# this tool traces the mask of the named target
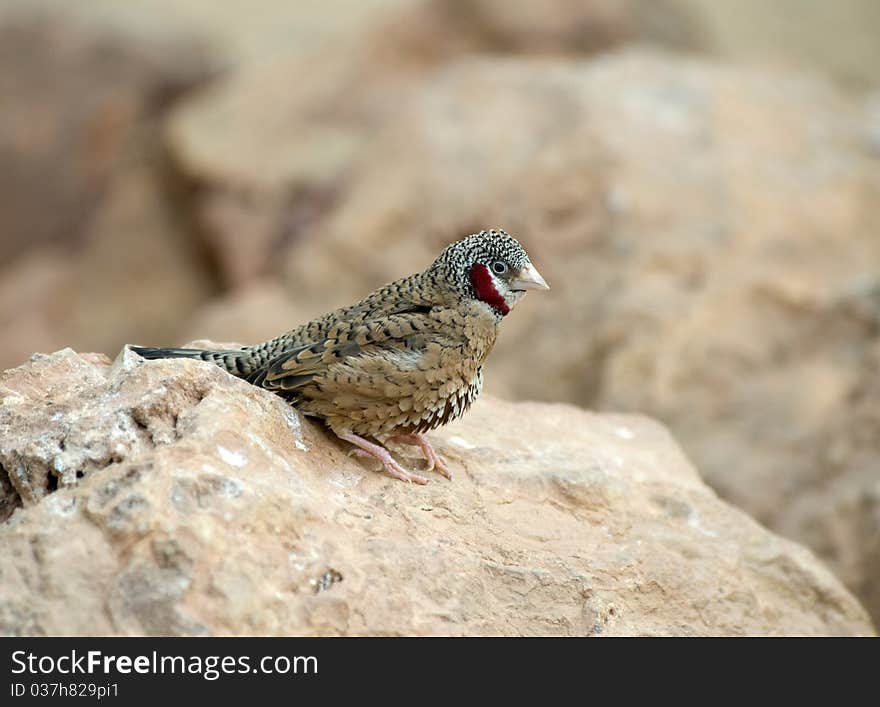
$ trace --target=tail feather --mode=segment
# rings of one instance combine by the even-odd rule
[[[183,358],[191,358],[205,360],[211,360],[207,355],[215,352],[207,350],[197,349],[173,348],[157,348],[133,346],[128,347],[140,356],[146,359]]]
[[[200,360],[216,364],[231,374],[240,377],[245,377],[251,373],[247,353],[243,350],[213,350],[178,348],[157,348],[133,346],[128,347],[143,358],[150,360],[173,358],[186,358]]]

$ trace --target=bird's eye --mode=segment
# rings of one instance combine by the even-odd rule
[[[495,261],[491,264],[491,268],[494,273],[498,275],[504,275],[508,270],[508,266],[505,262],[501,261]]]

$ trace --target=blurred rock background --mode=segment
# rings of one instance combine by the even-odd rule
[[[508,323],[487,374],[488,391],[512,399],[565,400],[593,409],[643,412],[667,422],[714,489],[772,528],[817,550],[880,621],[880,41],[880,5],[872,0],[746,0],[256,0],[252,2],[2,0],[0,18],[0,369],[64,346],[114,355],[124,343],[173,344],[196,338],[256,342],[357,297],[397,276],[424,267],[447,242],[485,226],[503,227],[521,238],[553,288],[552,296],[527,300]]]

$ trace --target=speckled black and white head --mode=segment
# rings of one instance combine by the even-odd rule
[[[448,246],[435,261],[430,270],[439,275],[452,287],[466,296],[485,303],[499,316],[506,316],[528,289],[550,289],[536,268],[532,265],[526,252],[518,241],[502,230],[485,230],[469,236]]]

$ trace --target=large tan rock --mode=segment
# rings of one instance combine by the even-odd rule
[[[112,352],[137,335],[167,338],[183,314],[203,303],[214,291],[205,260],[194,246],[187,220],[172,197],[156,126],[172,98],[207,76],[206,58],[196,42],[179,40],[129,42],[63,15],[36,15],[4,8],[0,14],[0,92],[11,98],[0,115],[0,326],[9,334],[0,339],[0,369],[21,363],[35,350],[48,351],[67,345]]]
[[[676,0],[680,8],[690,10],[701,25],[704,49],[735,63],[787,64],[832,76],[849,88],[877,87],[879,76],[875,69],[880,62],[880,44],[876,41],[880,28],[880,15],[873,0],[839,0],[833,4],[821,0],[779,0],[769,3],[759,0],[737,0],[733,2],[719,2],[715,0]]]
[[[515,404],[486,398],[465,419],[436,435],[457,474],[453,483],[438,477],[425,488],[400,483],[349,457],[340,443],[275,397],[198,361],[145,361],[126,351],[115,361],[66,349],[5,372],[0,379],[0,490],[23,503],[0,527],[0,631],[5,634],[172,635],[281,634],[447,634],[560,635],[871,634],[873,629],[862,607],[807,550],[772,534],[709,491],[662,426],[643,417],[591,414],[567,405]]]
[[[876,594],[880,537],[874,502],[880,443],[863,442],[856,462],[838,452],[856,430],[865,427],[852,401],[870,399],[878,328],[877,274],[880,270],[880,179],[873,136],[877,114],[818,81],[786,73],[751,72],[637,51],[588,62],[479,61],[447,67],[397,103],[394,115],[377,128],[355,175],[309,231],[287,248],[286,287],[236,297],[195,320],[185,336],[241,337],[252,342],[360,297],[378,285],[425,266],[447,242],[484,225],[503,226],[521,237],[553,288],[549,297],[536,298],[506,321],[486,389],[508,397],[565,400],[606,409],[644,411],[670,423],[713,487],[772,527],[803,540],[820,552],[880,618]],[[748,460],[733,471],[730,459]]]
[[[5,9],[0,12],[0,90],[7,99],[0,115],[0,240],[0,263],[36,244],[51,242],[75,242],[99,202],[139,122],[155,114],[170,98],[203,78],[206,69],[201,51],[191,42],[129,44],[63,17]]]
[[[796,503],[818,483],[831,497],[846,486],[846,498],[874,498],[880,445],[871,446],[858,465],[840,464],[824,453],[859,422],[850,402],[877,376],[869,355],[878,343],[876,286],[880,263],[880,171],[870,134],[877,117],[823,82],[794,74],[748,71],[650,53],[626,52],[587,62],[474,61],[448,67],[401,102],[362,158],[358,173],[311,233],[288,248],[287,280],[299,310],[309,317],[356,299],[382,283],[425,266],[446,243],[481,226],[505,227],[522,239],[554,290],[506,321],[486,390],[512,398],[566,400],[604,409],[644,412],[668,422],[714,488],[767,524],[810,542],[866,600],[876,591],[878,526],[854,513],[832,511],[843,501]],[[826,513],[844,528],[824,534]]]
[[[197,310],[193,316],[181,322],[175,343],[197,338],[255,343],[271,339],[311,319],[314,311],[307,306],[300,306],[296,298],[285,284],[276,278],[267,278],[250,282],[223,295]]]
[[[0,17],[34,10],[81,23],[129,43],[175,40],[181,37],[195,38],[211,48],[219,67],[230,68],[269,62],[278,55],[309,51],[320,45],[339,41],[341,37],[361,30],[385,12],[416,4],[420,0],[327,0],[291,2],[287,0],[250,0],[246,5],[237,2],[219,3],[214,0],[139,0],[121,3],[116,0],[92,0],[82,3],[72,3],[67,0],[5,0],[0,7]]]
[[[836,419],[828,419],[826,428],[818,431],[816,437],[803,453],[806,458],[812,452],[815,465],[806,467],[802,486],[789,505],[780,509],[774,520],[780,531],[807,543],[830,562],[837,572],[858,595],[873,617],[880,617],[880,405],[880,340],[865,359],[862,369],[848,393],[846,405]],[[874,295],[874,316],[876,324],[880,325],[880,287]]]
[[[228,285],[236,287],[273,271],[277,250],[312,234],[312,229],[333,206],[362,169],[361,160],[375,160],[375,135],[390,118],[396,125],[398,112],[413,89],[431,80],[433,70],[461,57],[482,53],[570,54],[587,55],[638,39],[680,47],[695,44],[697,32],[688,15],[671,2],[652,0],[554,0],[537,4],[529,0],[427,0],[400,4],[399,12],[378,13],[369,29],[339,37],[333,43],[310,52],[291,51],[289,56],[234,72],[205,90],[195,92],[174,109],[168,128],[169,151],[177,169],[200,188],[192,207],[195,217]]]
[[[75,245],[34,246],[7,264],[0,263],[0,328],[10,334],[0,339],[0,367],[18,365],[34,351],[49,351],[68,345],[113,352],[129,341],[169,342],[185,317],[209,300],[216,291],[208,265],[193,243],[185,223],[165,196],[158,167],[151,164],[138,163],[117,172]]]

